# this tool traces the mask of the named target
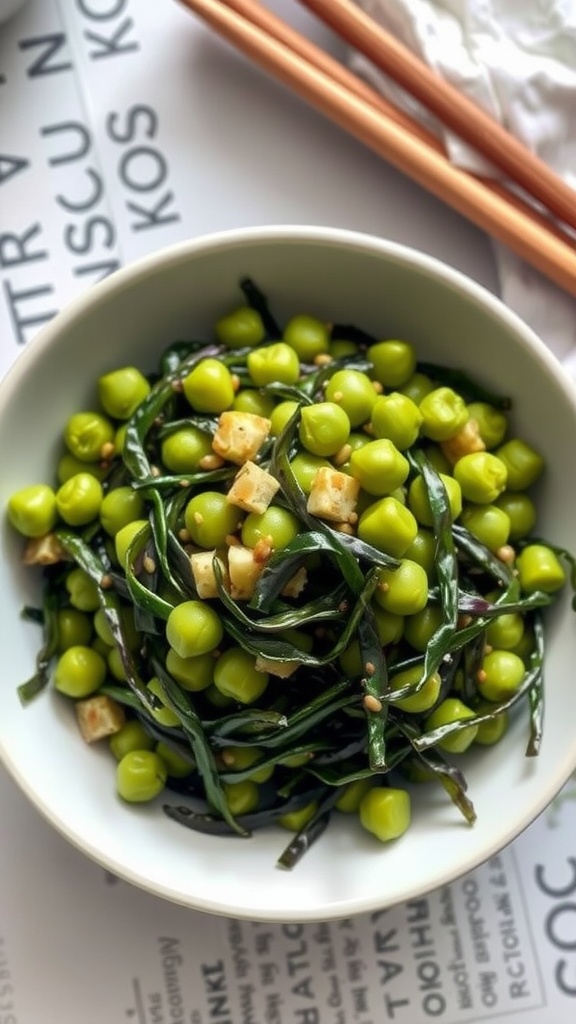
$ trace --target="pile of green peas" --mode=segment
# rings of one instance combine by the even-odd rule
[[[388,710],[396,722],[411,721],[421,735],[439,732],[435,747],[442,757],[497,743],[506,731],[515,694],[522,690],[534,653],[533,607],[550,602],[566,582],[566,571],[554,546],[532,538],[538,521],[534,490],[546,467],[534,446],[513,434],[508,410],[484,396],[470,397],[429,367],[421,368],[411,342],[337,336],[332,326],[311,315],[296,315],[272,338],[260,310],[245,304],[222,317],[213,328],[217,354],[194,349],[165,357],[159,373],[148,376],[134,366],[115,368],[98,379],[93,408],[73,413],[64,425],[62,453],[53,483],[35,483],[13,494],[6,509],[11,525],[27,539],[25,561],[44,565],[45,592],[56,596],[51,655],[53,687],[81,708],[104,696],[114,724],[94,738],[107,741],[116,763],[116,792],[128,804],[155,800],[167,787],[184,792],[207,781],[186,718],[212,723],[251,708],[284,711],[288,727],[298,708],[341,679],[349,683],[348,716],[369,734],[371,720]],[[378,574],[367,611],[388,671],[386,679],[372,681],[359,634],[338,645],[342,617],[320,628],[313,617],[274,633],[291,651],[284,664],[257,647],[259,632],[231,626],[230,609],[235,600],[242,616],[252,609],[260,577],[310,529],[310,516],[335,544],[361,542],[356,560],[366,574],[375,564]],[[439,582],[437,516],[424,474],[413,459],[418,450],[437,476],[450,522],[466,533],[488,564],[501,563],[519,590],[509,609],[485,619],[472,680],[464,678],[463,664],[448,676],[441,660],[424,676],[425,655],[446,618]],[[257,817],[264,791],[291,792],[290,778],[313,780],[312,797],[274,811],[273,821],[299,834],[319,812],[317,765],[322,765],[322,738],[312,726],[290,749],[248,741],[240,728],[229,742],[203,740],[202,755],[210,760],[213,789],[204,791],[210,816]],[[400,837],[411,823],[410,789],[395,774],[368,766],[366,741],[332,787],[336,811],[357,814],[362,826],[384,842]],[[336,590],[338,576],[317,551],[300,560],[300,590],[281,598],[271,611],[302,610],[309,598],[324,599],[317,580]],[[230,498],[241,468],[263,473],[247,505]],[[475,567],[470,578],[478,578],[483,608],[502,599],[502,582]],[[433,776],[406,742],[397,764],[410,781]],[[288,433],[289,486],[274,474],[274,448]],[[178,547],[177,570],[167,566],[170,545],[161,550],[159,521]],[[94,556],[94,564],[72,557],[71,531]],[[204,554],[202,583],[181,568]],[[314,668],[313,694],[306,689],[310,663]],[[471,616],[460,615],[455,629],[467,628]],[[260,482],[269,490],[258,505]],[[158,521],[158,499],[168,511]],[[117,597],[111,619],[110,593]]]

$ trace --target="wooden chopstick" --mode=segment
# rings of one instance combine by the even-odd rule
[[[355,95],[369,103],[390,119],[404,128],[431,148],[448,159],[443,145],[440,139],[418,122],[392,104],[374,88],[365,82],[310,40],[303,36],[256,0],[220,0],[223,4],[251,22],[273,38],[287,47]],[[568,241],[565,231],[520,196],[495,180],[473,175],[480,178],[484,185],[495,192],[516,208],[534,219],[542,226],[563,240]]]
[[[334,30],[339,36],[364,55],[427,108],[446,126],[481,153],[512,180],[572,228],[576,228],[576,192],[542,161],[483,110],[438,75],[375,21],[349,0],[299,0],[303,5]]]
[[[180,0],[253,61],[404,173],[496,239],[509,247],[542,273],[572,294],[576,296],[576,251],[535,218],[517,207],[478,180],[455,167],[441,154],[369,103],[260,28],[252,19],[241,15],[218,0]]]

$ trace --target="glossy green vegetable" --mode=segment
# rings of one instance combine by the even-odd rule
[[[382,842],[400,837],[410,824],[410,796],[396,782],[397,776],[434,778],[469,824],[476,816],[457,760],[461,752],[497,743],[512,715],[524,714],[528,723],[527,756],[538,754],[543,728],[544,628],[542,614],[575,570],[572,555],[533,535],[537,510],[529,489],[543,471],[542,456],[520,439],[507,440],[511,427],[510,401],[487,392],[459,371],[420,362],[409,340],[374,338],[355,325],[328,323],[299,311],[282,325],[253,281],[242,280],[243,301],[214,324],[215,342],[177,342],[164,351],[149,378],[140,368],[113,367],[96,384],[103,408],[74,414],[65,421],[66,467],[60,458],[52,483],[34,484],[12,496],[7,518],[29,543],[46,535],[61,547],[63,560],[45,568],[42,608],[26,610],[44,629],[34,673],[19,689],[25,703],[49,683],[74,700],[98,694],[122,706],[128,719],[107,742],[117,765],[117,789],[123,801],[142,802],[162,796],[167,817],[195,830],[244,836],[273,822],[295,832],[277,863],[291,869],[339,812],[359,814],[363,826]]]

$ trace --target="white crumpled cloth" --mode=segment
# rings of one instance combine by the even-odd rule
[[[460,91],[479,104],[576,189],[576,0],[355,0],[360,7]],[[576,378],[576,301],[502,246],[494,242],[502,297],[537,333]],[[360,54],[353,51],[349,58],[352,69],[395,103],[434,129],[438,128],[422,108]],[[441,133],[452,162],[473,171],[491,171],[467,146],[448,132]]]

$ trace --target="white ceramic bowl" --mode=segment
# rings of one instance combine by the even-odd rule
[[[176,245],[119,272],[64,309],[22,354],[0,386],[0,507],[16,488],[52,477],[62,424],[70,412],[87,406],[97,374],[128,361],[151,369],[161,348],[174,339],[207,332],[217,315],[241,297],[236,282],[250,274],[268,295],[279,317],[298,310],[357,324],[380,335],[402,336],[415,342],[420,356],[467,370],[488,385],[515,398],[517,430],[543,452],[548,463],[539,530],[559,544],[576,549],[576,503],[576,397],[570,381],[542,343],[494,297],[453,270],[424,255],[378,239],[339,230],[303,227],[267,227],[225,233]],[[527,720],[523,714],[501,744],[467,759],[466,775],[479,818],[469,829],[439,787],[421,787],[414,795],[414,824],[398,842],[383,846],[341,815],[292,872],[279,871],[274,864],[288,834],[272,828],[247,840],[201,836],[166,819],[160,807],[125,806],[116,798],[109,751],[87,747],[79,736],[71,709],[49,691],[23,710],[15,689],[32,671],[39,630],[20,618],[21,605],[34,597],[31,573],[19,564],[20,547],[2,519],[3,582],[0,591],[0,648],[4,657],[0,701],[0,751],[3,762],[36,807],[71,843],[114,873],[152,893],[192,908],[256,920],[299,921],[339,918],[417,897],[469,871],[510,842],[544,809],[576,767],[576,621],[566,594],[554,615],[549,632],[544,743],[538,759],[524,758]]]

